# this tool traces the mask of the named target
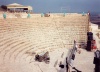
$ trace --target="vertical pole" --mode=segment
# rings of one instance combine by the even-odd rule
[[[88,33],[90,30],[89,26],[90,27],[89,21],[90,23],[90,12],[88,10]]]
[[[67,56],[66,58],[66,72],[70,72],[70,68],[67,60]]]

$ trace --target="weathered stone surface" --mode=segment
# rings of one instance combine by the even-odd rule
[[[15,16],[10,16],[5,20],[1,18],[0,21],[0,66],[4,67],[5,68],[1,68],[0,71],[1,71],[9,69],[9,71],[7,72],[41,72],[39,68],[35,65],[36,63],[34,62],[33,64],[29,62],[32,61],[34,61],[34,57],[32,53],[33,52],[38,53],[50,51],[52,54],[53,52],[55,53],[51,55],[58,55],[59,53],[53,51],[60,49],[59,48],[63,49],[64,48],[72,48],[73,46],[73,42],[75,39],[77,43],[85,44],[87,39],[87,33],[86,35],[88,28],[88,17],[87,15],[83,17],[81,14],[75,14],[77,15],[71,14],[69,15],[64,17],[61,15],[57,16],[58,14],[56,15],[50,15],[50,17],[41,17],[41,15],[31,15],[31,18],[28,19],[24,17],[23,18],[15,18]],[[53,67],[54,71],[54,72],[57,72],[56,71],[52,65],[54,65],[54,63],[53,61],[57,59],[52,56],[52,60],[50,56],[50,63],[51,63],[50,67],[52,67],[48,70],[52,70]],[[41,66],[44,70],[46,67],[42,65]],[[47,72],[48,68],[43,72]],[[42,61],[42,58],[39,60]],[[14,17],[14,19],[11,18]],[[62,50],[58,51],[61,52],[61,51]],[[61,56],[62,55],[58,56],[61,57]],[[53,71],[49,71],[52,72],[53,72]],[[22,15],[20,16],[22,17]],[[66,51],[65,53],[67,53]],[[48,65],[47,63],[46,65]],[[7,71],[3,71],[5,72]]]

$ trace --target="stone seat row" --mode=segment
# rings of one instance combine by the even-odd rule
[[[10,48],[10,50],[11,50],[11,49]]]

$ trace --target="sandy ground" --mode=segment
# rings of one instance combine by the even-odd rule
[[[50,52],[50,56],[51,60],[50,59],[50,64],[46,64],[43,62],[32,62],[32,64],[37,64],[38,68],[40,67],[40,71],[38,72],[66,72],[66,67],[63,68],[65,69],[61,69],[59,66],[60,62],[61,62],[61,60],[65,67],[66,65],[65,61],[66,62],[65,58],[66,59],[68,51],[70,50],[66,49],[58,49],[60,50],[56,50],[52,52]],[[79,49],[81,50],[81,54],[77,53],[76,54],[75,61],[74,59],[73,67],[75,67],[79,70],[83,72],[93,72],[94,70],[94,66],[93,62],[94,52],[87,52],[87,51],[83,49]],[[75,70],[70,67],[70,71],[75,71]],[[61,56],[63,53],[64,51],[64,55],[62,59]],[[54,64],[57,63],[56,65]]]
[[[51,57],[50,62],[51,63],[47,64],[44,62],[37,62],[33,60],[32,59],[33,63],[32,61],[31,64],[36,65],[38,71],[35,72],[66,72],[66,67],[63,68],[65,69],[62,69],[59,67],[61,60],[65,67],[66,65],[65,61],[66,63],[66,60],[65,60],[68,54],[67,54],[69,50],[67,49],[62,48],[64,49],[59,49],[52,52],[50,52],[50,59]],[[81,54],[77,53],[76,52],[76,56],[74,62],[73,67],[75,67],[79,70],[83,72],[93,72],[94,70],[94,66],[93,61],[94,53],[92,52],[87,52],[87,51],[83,49],[79,49],[81,50]],[[75,71],[75,70],[70,67],[70,71]],[[63,53],[63,57],[61,57],[62,55]]]

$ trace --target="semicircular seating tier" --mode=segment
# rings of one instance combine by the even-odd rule
[[[59,49],[64,48],[72,48],[74,40],[76,40],[78,44],[86,44],[87,40],[88,22],[88,15],[84,16],[80,15],[77,15],[73,16],[69,15],[65,17],[44,17],[32,18],[26,19],[28,18],[22,19],[23,18],[18,18],[12,19],[14,18],[4,19],[0,19],[0,66],[1,66],[0,70],[2,70],[2,72],[36,72],[40,72],[35,64],[30,64],[29,62],[34,59],[34,55],[42,52],[46,52],[47,51],[52,52]]]

